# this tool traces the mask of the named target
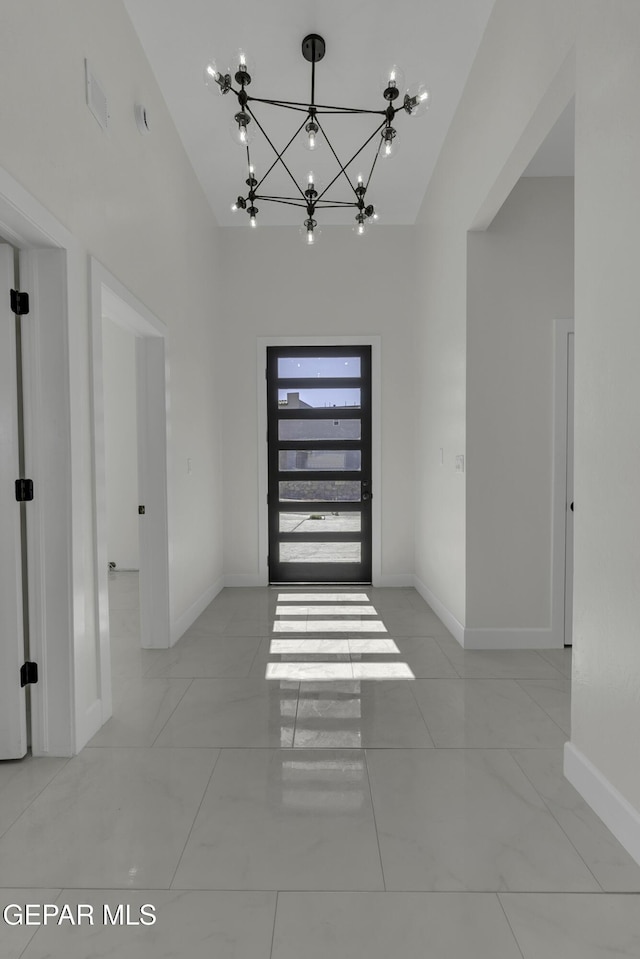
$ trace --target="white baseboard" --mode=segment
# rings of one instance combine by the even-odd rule
[[[86,710],[82,723],[77,723],[76,753],[80,752],[99,730],[108,717],[103,717],[103,707],[102,700],[99,699],[94,701],[90,707]],[[48,755],[58,755],[58,753],[50,750]]]
[[[206,608],[215,598],[223,588],[225,584],[223,577],[220,577],[217,581],[210,586],[183,614],[171,623],[170,634],[172,647],[179,640]]]
[[[377,588],[404,588],[414,586],[414,575],[407,573],[403,574],[381,575],[377,577],[372,585]]]
[[[572,742],[566,742],[564,750],[564,775],[600,818],[634,860],[640,864],[640,812],[634,808]]]
[[[484,628],[464,628],[463,648],[480,650],[501,649],[533,649],[562,648],[563,643],[559,642],[551,629],[511,628],[504,629]]]
[[[413,576],[413,584],[416,590],[429,605],[461,646],[464,646],[464,628],[462,625],[448,609],[417,576]]]
[[[232,574],[224,577],[224,586],[234,588],[242,587],[251,588],[267,587],[269,584],[261,574]]]

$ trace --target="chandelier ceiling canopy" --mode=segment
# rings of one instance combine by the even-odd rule
[[[245,183],[247,188],[237,198],[231,209],[247,212],[251,227],[257,227],[260,203],[276,203],[300,208],[304,217],[300,232],[308,245],[314,245],[320,233],[318,217],[326,209],[352,209],[354,213],[354,232],[362,237],[379,217],[368,193],[377,162],[395,156],[400,139],[397,128],[398,121],[407,116],[418,116],[427,111],[430,96],[423,83],[406,88],[402,70],[395,64],[384,75],[380,88],[384,104],[379,110],[316,103],[316,64],[322,60],[326,51],[325,40],[319,34],[309,34],[302,42],[302,56],[311,64],[310,101],[266,99],[249,93],[253,79],[251,64],[243,51],[239,51],[234,69],[220,70],[213,60],[207,64],[204,74],[207,87],[220,95],[232,94],[237,99],[237,109],[232,118],[231,129],[234,139],[246,153]],[[328,150],[335,160],[334,175],[326,185],[318,182],[311,170],[302,184],[291,172],[288,156],[290,150],[299,148],[300,143],[313,155],[317,149]],[[360,147],[344,160],[339,157],[331,138],[332,119],[346,116],[371,117],[372,130]],[[284,147],[275,144],[264,126],[264,107],[290,111],[294,116],[290,138]],[[251,144],[256,136],[262,136],[271,148],[271,165],[264,171],[256,171],[251,158]],[[288,194],[270,193],[268,177],[276,169],[285,170],[292,187]],[[346,182],[350,200],[339,199],[330,192]],[[369,171],[354,175],[357,166]]]

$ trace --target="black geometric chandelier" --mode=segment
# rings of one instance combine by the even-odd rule
[[[247,211],[251,227],[257,227],[258,203],[278,203],[302,208],[306,214],[301,231],[308,245],[314,244],[319,233],[317,214],[323,210],[352,208],[356,211],[354,232],[362,236],[378,215],[368,196],[370,182],[378,160],[393,157],[397,146],[396,118],[402,115],[417,116],[423,114],[429,106],[429,93],[421,83],[405,90],[403,72],[395,65],[385,75],[382,92],[386,105],[384,109],[370,110],[315,103],[315,68],[325,55],[325,41],[318,34],[310,34],[302,41],[302,55],[311,65],[311,102],[266,99],[252,96],[248,92],[252,78],[245,54],[240,51],[236,71],[220,71],[212,60],[205,68],[205,83],[213,91],[224,95],[231,93],[237,97],[238,109],[234,116],[234,138],[246,151],[248,193],[238,196],[231,209]],[[336,174],[324,189],[316,185],[314,174],[310,173],[303,184],[299,184],[287,163],[287,153],[300,135],[306,148],[313,152],[324,139],[336,162]],[[375,129],[358,150],[344,163],[338,156],[326,131],[327,116],[368,115],[377,116]],[[289,110],[301,115],[301,122],[284,148],[279,151],[254,112],[256,103]],[[251,160],[250,145],[259,130],[273,151],[273,162],[259,180]],[[283,167],[294,185],[293,196],[270,194],[264,184],[271,172],[279,166]],[[350,168],[354,162],[372,143],[373,158],[367,180],[360,175],[354,180]],[[350,201],[334,200],[327,193],[344,177],[347,181],[354,198]]]

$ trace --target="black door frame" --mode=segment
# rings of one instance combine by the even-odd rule
[[[334,345],[267,346],[267,418],[269,583],[372,583],[372,346],[368,344]],[[279,460],[281,450],[294,449],[337,449],[361,451],[361,469],[356,471],[320,470],[306,473],[306,480],[341,480],[361,483],[360,500],[344,502],[315,502],[309,505],[316,512],[357,512],[361,517],[360,532],[321,532],[289,533],[279,531],[279,516],[280,512],[300,512],[305,503],[279,500],[279,484],[292,478],[291,471],[281,471]],[[360,439],[284,440],[279,439],[278,425],[281,420],[302,418],[311,420],[336,419],[337,412],[331,408],[297,408],[286,410],[278,406],[278,389],[300,389],[303,384],[309,388],[357,388],[361,390],[360,408],[340,409],[340,419],[359,419],[362,425]],[[353,378],[278,378],[278,358],[295,357],[337,356],[358,357],[360,361],[360,376]],[[361,546],[361,563],[336,562],[326,563],[292,562],[280,563],[278,547],[280,543],[289,542],[358,542]]]

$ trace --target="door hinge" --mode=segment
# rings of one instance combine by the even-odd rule
[[[10,297],[11,311],[16,315],[20,316],[29,314],[30,310],[29,298],[29,294],[12,289],[10,292]]]
[[[17,502],[27,502],[32,501],[34,497],[33,482],[31,479],[26,479],[22,478],[15,481],[15,494]]]
[[[20,670],[20,675],[21,687],[25,687],[26,685],[35,684],[38,682],[38,668],[37,663],[27,661],[22,666]]]

